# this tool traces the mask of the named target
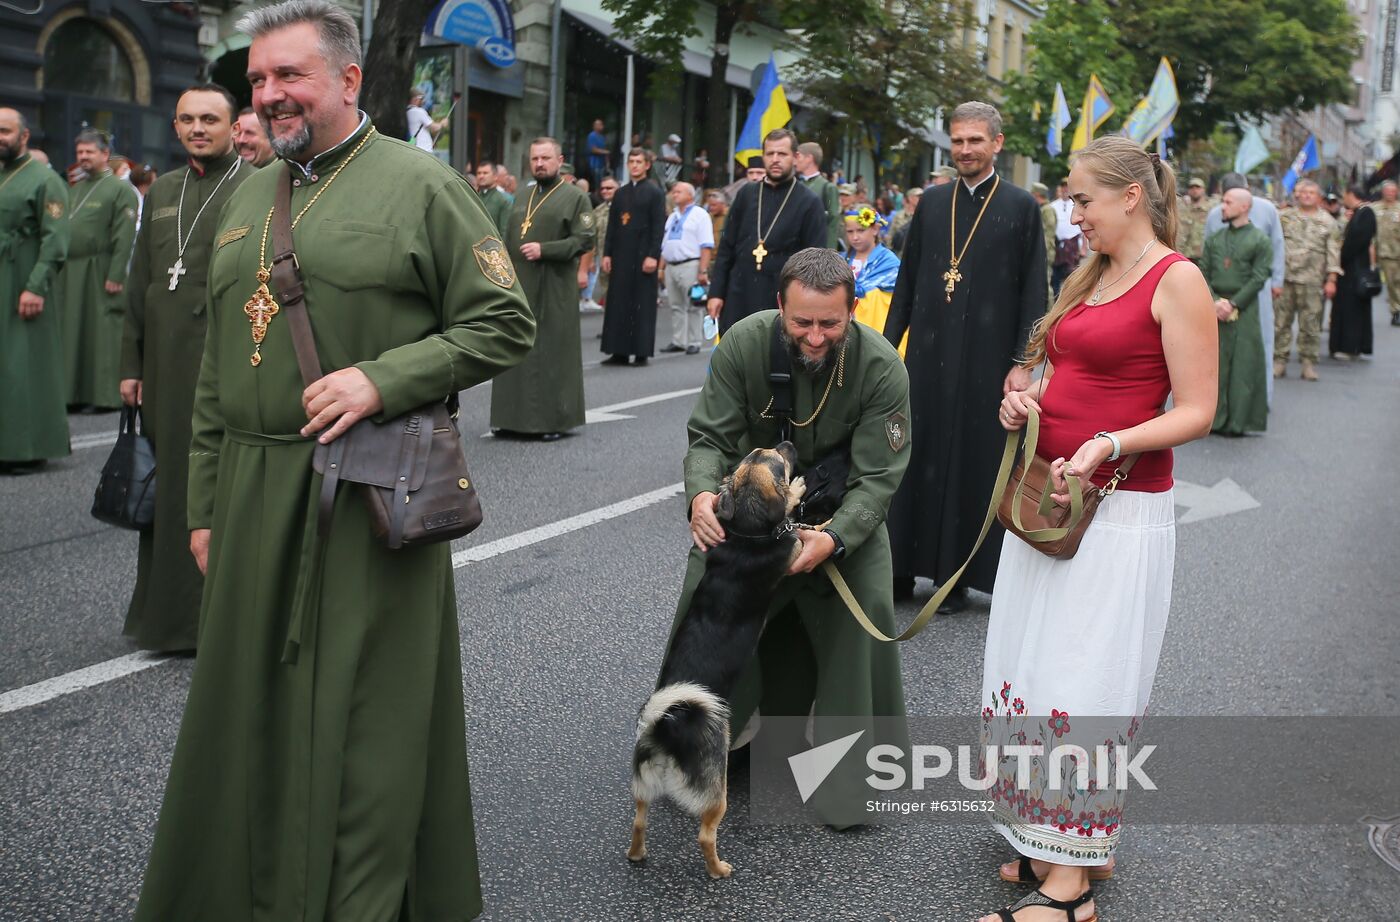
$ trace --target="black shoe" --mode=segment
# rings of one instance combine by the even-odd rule
[[[937,610],[937,614],[955,614],[966,610],[970,605],[967,589],[961,588],[955,588]]]
[[[634,367],[645,367],[648,363],[648,358],[644,356],[637,356],[632,363]]]
[[[599,363],[602,365],[617,366],[624,366],[628,364],[628,358],[624,355],[613,355]]]
[[[552,442],[560,440],[563,435],[561,432],[548,432],[539,435],[539,440],[543,442]]]
[[[31,461],[17,462],[0,462],[0,475],[11,476],[22,476],[40,472],[47,464],[47,460],[40,459]]]
[[[1392,314],[1391,316],[1390,325],[1394,327],[1400,327],[1400,314]]]
[[[698,354],[700,350],[698,346],[693,345],[686,347],[685,352],[688,355],[693,355]]]
[[[893,598],[896,602],[912,600],[915,583],[914,577],[905,577],[895,576],[893,580]]]
[[[663,353],[679,353],[685,351],[684,347],[671,343],[660,349],[659,351]]]

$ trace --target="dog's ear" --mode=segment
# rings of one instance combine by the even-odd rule
[[[716,508],[716,515],[718,519],[725,521],[732,519],[736,511],[735,501],[727,478],[721,487]]]
[[[795,470],[798,463],[798,455],[794,444],[789,441],[782,441],[774,449],[786,461],[789,466],[790,470]]]
[[[800,502],[805,492],[805,480],[803,476],[798,476],[789,482],[787,491],[786,510],[786,514],[790,515]]]

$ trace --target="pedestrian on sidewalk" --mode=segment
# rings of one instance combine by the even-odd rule
[[[1006,432],[1024,428],[1031,409],[1040,413],[1038,456],[1050,463],[1056,504],[1068,505],[1067,475],[1075,475],[1086,489],[1107,485],[1115,469],[1136,455],[1132,471],[1100,505],[1073,558],[1055,560],[1010,533],[1003,540],[986,640],[981,693],[984,744],[1072,741],[1094,753],[1106,738],[1132,741],[1149,702],[1170,609],[1175,543],[1172,449],[1207,434],[1216,402],[1216,325],[1209,292],[1198,268],[1174,250],[1178,228],[1172,167],[1124,137],[1093,140],[1074,160],[1070,175],[1075,224],[1083,229],[1094,254],[1066,279],[1054,308],[1036,323],[1022,360],[1025,370],[1045,362],[1042,380],[1007,393],[997,414]],[[1022,857],[999,868],[1002,879],[1039,885],[1034,894],[981,922],[1039,920],[1095,917],[1091,880],[1109,877],[1122,834],[1123,791],[1113,787],[1075,791],[1076,815],[1052,819],[1048,812],[1064,802],[1063,791],[1047,788],[1046,762],[1032,759],[1028,787],[1017,779],[1017,759],[1002,759],[995,767],[993,826]],[[1111,769],[1125,750],[1108,748]]]
[[[1336,221],[1320,206],[1322,192],[1314,181],[1303,179],[1295,185],[1294,195],[1296,207],[1282,211],[1279,217],[1285,241],[1285,276],[1284,289],[1276,309],[1273,372],[1275,378],[1284,377],[1293,343],[1293,325],[1296,317],[1298,330],[1297,338],[1302,380],[1318,381],[1316,366],[1319,356],[1324,284],[1329,269],[1328,256]]]
[[[1353,185],[1343,193],[1342,202],[1349,213],[1340,247],[1338,273],[1330,273],[1325,292],[1333,301],[1329,334],[1329,351],[1334,358],[1344,361],[1371,354],[1373,347],[1373,332],[1371,312],[1371,297],[1363,286],[1364,279],[1372,271],[1371,250],[1377,234],[1377,221],[1373,210],[1367,205],[1365,189]]]
[[[626,365],[630,354],[636,366],[645,366],[654,352],[658,304],[658,272],[665,221],[665,194],[647,178],[653,162],[646,149],[633,149],[627,159],[630,182],[618,189],[612,201],[602,267],[609,275],[609,301],[604,316],[601,350],[611,355],[602,365]]]
[[[670,194],[674,208],[667,220],[661,250],[667,300],[671,311],[672,327],[671,342],[661,351],[671,353],[683,351],[688,354],[698,354],[702,341],[703,307],[692,302],[691,290],[695,285],[707,286],[709,282],[709,266],[714,250],[711,219],[707,212],[695,203],[695,190],[689,183],[679,182],[673,186]]]
[[[1272,272],[1272,245],[1267,235],[1249,221],[1252,195],[1245,188],[1233,187],[1225,192],[1220,207],[1226,228],[1207,237],[1200,267],[1213,295],[1218,323],[1218,399],[1212,431],[1229,437],[1266,429],[1268,410],[1266,384],[1268,377],[1263,340],[1258,323],[1259,297]]]

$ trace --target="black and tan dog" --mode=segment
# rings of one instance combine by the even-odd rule
[[[792,478],[797,452],[790,442],[750,452],[721,487],[716,512],[727,538],[707,552],[705,569],[663,663],[657,689],[640,711],[634,755],[632,788],[636,809],[629,859],[639,862],[646,857],[645,837],[649,804],[667,796],[700,820],[699,842],[709,875],[714,878],[729,877],[732,867],[717,856],[716,831],[727,807],[727,768],[730,739],[728,698],[741,672],[755,652],[776,587],[798,552],[799,540],[783,525],[803,494],[803,478]]]

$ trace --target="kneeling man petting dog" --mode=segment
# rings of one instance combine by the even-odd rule
[[[726,706],[733,749],[748,742],[758,726],[758,716],[812,718],[811,731],[781,742],[794,753],[836,738],[823,718],[842,717],[841,734],[849,733],[850,718],[903,717],[904,704],[898,648],[872,639],[850,615],[819,566],[832,559],[874,624],[889,634],[895,632],[890,548],[884,520],[909,458],[908,376],[898,354],[877,331],[854,322],[854,280],[847,263],[834,251],[810,247],[790,257],[779,278],[778,310],[760,311],[733,325],[714,352],[710,372],[688,424],[689,446],[684,466],[693,542],[658,694],[677,679],[675,663],[742,657],[730,690],[706,689]],[[824,528],[776,536],[761,558],[798,551],[775,587],[763,598],[764,626],[756,647],[740,636],[686,630],[711,551],[734,537],[761,533],[752,522],[736,523],[736,475],[729,484],[730,500],[722,499],[725,473],[764,464],[776,472],[771,455],[796,452],[784,492],[791,498],[792,476],[837,458],[850,458],[844,492]],[[686,781],[672,786],[639,783],[638,760],[647,764],[656,754],[642,752],[642,741],[656,741],[655,721],[674,703],[701,700],[680,693],[651,699],[641,716],[633,782],[637,813],[629,858],[645,858],[646,805],[663,792],[702,817],[701,848],[711,876],[727,876],[730,868],[715,855],[714,830],[724,812],[724,796],[689,797],[684,791],[716,790],[701,755],[672,759]],[[724,719],[721,709],[708,705],[685,716],[699,723]],[[709,568],[714,580],[740,582],[746,578],[726,566]],[[746,552],[750,538],[739,538],[725,562]],[[849,810],[828,820],[837,827],[853,824]],[[753,457],[754,448],[780,447]],[[714,600],[702,600],[712,618]]]

